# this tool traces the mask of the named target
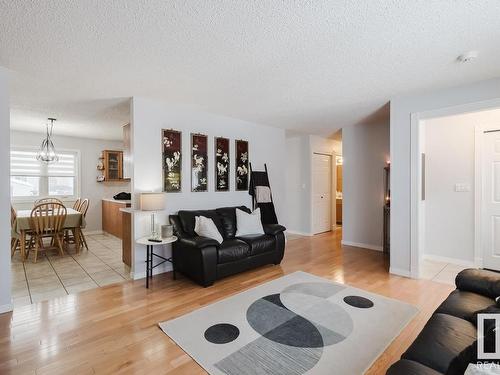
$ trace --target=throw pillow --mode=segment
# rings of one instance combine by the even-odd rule
[[[236,236],[240,236],[254,234],[264,234],[264,232],[261,220],[260,208],[258,208],[250,214],[249,214],[240,209],[236,209],[236,225],[237,227]]]
[[[197,235],[204,237],[210,238],[216,240],[219,244],[223,242],[223,238],[217,227],[212,219],[202,216],[195,216],[195,226],[194,230]]]

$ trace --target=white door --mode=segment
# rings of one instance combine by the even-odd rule
[[[483,133],[482,151],[482,196],[481,215],[482,239],[483,267],[496,270],[500,270],[500,131],[488,131]]]
[[[331,215],[332,205],[331,201],[332,181],[332,158],[330,155],[318,154],[313,154],[313,185],[313,231],[315,234],[325,232],[331,230]]]

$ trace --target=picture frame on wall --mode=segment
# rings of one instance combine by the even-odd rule
[[[191,192],[204,192],[208,191],[208,139],[207,135],[191,133]]]
[[[229,178],[230,170],[230,151],[229,149],[230,145],[230,141],[228,138],[220,137],[214,137],[215,161],[215,190],[221,192],[230,190],[230,182]]]
[[[240,140],[235,140],[235,151],[236,161],[235,165],[236,169],[236,191],[243,191],[248,190],[249,174],[249,150],[248,141]]]
[[[182,186],[182,135],[181,131],[170,129],[162,129],[162,169],[163,191],[168,193],[181,192]]]

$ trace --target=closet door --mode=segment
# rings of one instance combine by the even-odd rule
[[[330,231],[332,228],[331,214],[332,208],[332,198],[331,194],[332,188],[332,155],[318,154],[314,153],[313,158],[312,175],[313,179],[312,183],[313,195],[313,230],[314,234]]]

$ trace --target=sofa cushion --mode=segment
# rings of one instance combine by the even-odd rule
[[[238,207],[226,207],[215,209],[220,219],[223,226],[223,234],[224,238],[228,238],[231,239],[235,237],[236,231],[236,210],[237,208],[248,213],[252,212],[245,206],[240,206]]]
[[[182,210],[178,212],[178,214],[183,230],[190,236],[197,236],[194,230],[195,226],[195,216],[203,216],[212,219],[220,233],[224,236],[224,232],[222,222],[219,216],[215,210],[196,210],[192,211]]]
[[[500,273],[497,272],[479,269],[465,269],[458,274],[455,280],[457,288],[463,291],[467,291],[477,293],[494,299],[500,296]]]
[[[403,359],[395,363],[390,367],[386,373],[386,375],[439,375],[440,373],[428,367],[417,362]]]
[[[221,244],[218,249],[218,264],[226,263],[239,260],[247,257],[249,252],[249,245],[243,241],[236,239],[226,239]]]
[[[474,314],[476,311],[484,309],[495,303],[493,299],[479,294],[456,289],[447,298],[438,308],[435,313],[447,314],[473,322]]]
[[[260,254],[266,252],[275,250],[275,236],[264,234],[250,234],[252,235],[238,236],[238,238],[248,244],[250,248],[250,255],[255,255]]]
[[[416,339],[401,358],[418,362],[439,372],[445,373],[453,359],[476,340],[476,327],[469,321],[450,315],[437,313],[432,316]]]

